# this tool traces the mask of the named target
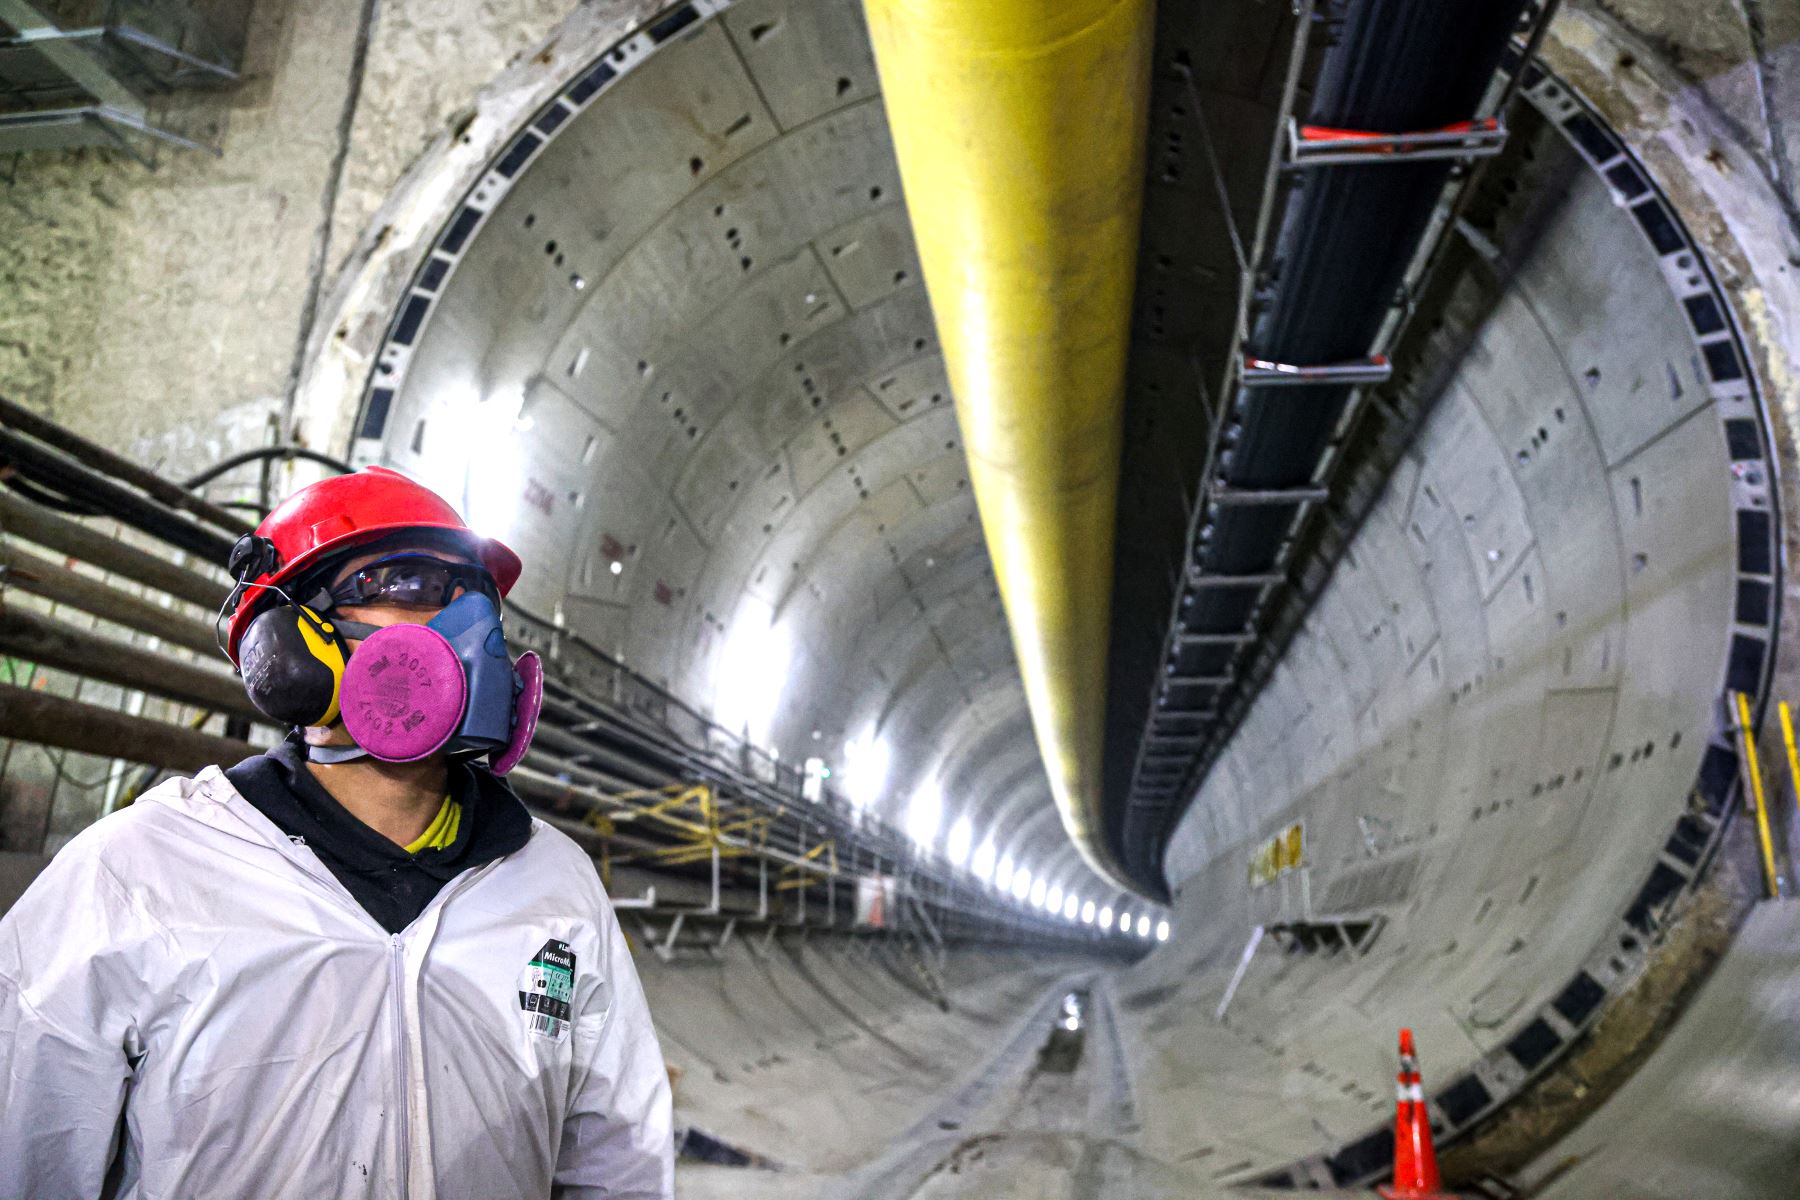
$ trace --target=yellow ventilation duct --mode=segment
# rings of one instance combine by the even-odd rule
[[[1153,5],[1147,0],[864,0],[914,234],[948,370],[976,497],[1047,774],[1065,826],[1090,864],[1120,887],[1132,886],[1104,843],[1100,814],[1107,650],[1122,407],[1142,194]]]

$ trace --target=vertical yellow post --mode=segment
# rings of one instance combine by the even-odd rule
[[[1781,701],[1778,706],[1784,737],[1790,772],[1790,782],[1793,787],[1797,806],[1800,806],[1800,755],[1797,755],[1795,738],[1789,706],[1786,701]]]
[[[1774,899],[1779,895],[1772,841],[1759,765],[1757,757],[1747,696],[1739,691],[1736,698],[1743,757],[1750,780],[1769,897]]]

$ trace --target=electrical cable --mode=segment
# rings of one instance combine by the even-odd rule
[[[251,462],[275,458],[289,460],[298,458],[322,464],[342,474],[354,474],[355,468],[338,458],[300,446],[288,445],[260,447],[231,456],[182,482],[182,486],[192,491],[228,471]]]
[[[99,516],[100,512],[88,505],[53,492],[20,476],[14,475],[3,478],[7,487],[34,503],[66,514],[78,516]]]

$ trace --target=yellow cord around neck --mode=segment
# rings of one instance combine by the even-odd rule
[[[419,838],[404,847],[406,853],[415,854],[426,849],[443,849],[453,844],[459,831],[461,806],[447,795],[432,822]]]

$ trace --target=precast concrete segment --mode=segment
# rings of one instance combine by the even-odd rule
[[[1488,314],[1435,409],[1172,839],[1165,866],[1180,886],[1175,941],[1189,931],[1301,921],[1384,920],[1367,952],[1257,954],[1230,1011],[1230,1024],[1268,1043],[1280,1075],[1309,1093],[1318,1150],[1295,1169],[1344,1183],[1381,1169],[1380,1126],[1391,1119],[1384,1088],[1363,1099],[1397,1026],[1413,1025],[1430,1050],[1434,1095],[1447,1126],[1457,1130],[1550,1064],[1642,966],[1654,908],[1688,880],[1705,830],[1716,816],[1735,757],[1722,734],[1726,688],[1760,689],[1770,640],[1773,499],[1767,437],[1720,292],[1637,165],[1557,82],[1539,77],[1527,93],[1552,130],[1534,139],[1531,234],[1492,256]],[[1272,877],[1250,871],[1258,845],[1300,823],[1304,856]],[[1309,1139],[1303,1127],[1270,1123],[1271,1145]],[[1145,1046],[1168,1045],[1175,1031],[1145,1027]],[[1150,1145],[1168,1153],[1172,1126],[1149,1130]],[[1157,1066],[1159,1086],[1184,1086]]]
[[[1099,816],[1107,634],[1124,379],[1142,190],[1152,6],[1142,0],[1097,0],[1053,6],[1027,0],[969,4],[949,0],[865,0],[908,209],[956,402],[975,492],[1052,793],[1068,833],[1095,870],[1128,887],[1103,838]]]
[[[1800,1175],[1800,1108],[1792,1069],[1800,1049],[1800,904],[1790,900],[1758,906],[1675,1030],[1647,1063],[1602,1109],[1520,1175],[1519,1184],[1540,1200],[1578,1200],[1599,1196],[1630,1196],[1639,1200],[1681,1200],[1703,1196],[1790,1196]]]

